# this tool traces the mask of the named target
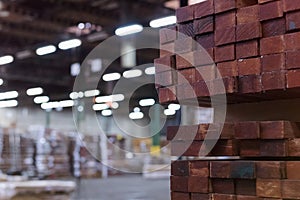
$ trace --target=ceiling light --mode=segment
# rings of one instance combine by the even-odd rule
[[[126,97],[122,94],[113,94],[112,96],[111,94],[112,100],[113,101],[115,102],[116,101],[123,101],[125,98]]]
[[[14,60],[13,56],[9,55],[4,56],[0,57],[0,65],[3,65],[8,64],[13,62]]]
[[[175,111],[180,109],[182,107],[178,104],[169,104],[168,109],[175,110]]]
[[[104,39],[108,38],[109,35],[105,32],[98,32],[91,34],[87,36],[87,40],[90,42],[95,42],[100,40],[104,40]]]
[[[93,110],[96,111],[104,110],[109,108],[110,107],[106,104],[94,104],[93,106]]]
[[[79,98],[83,98],[84,97],[84,93],[82,92],[78,92],[78,96]]]
[[[123,75],[125,78],[133,78],[138,77],[142,75],[142,71],[138,69],[134,70],[129,70],[124,72]]]
[[[72,39],[70,40],[64,41],[59,43],[58,46],[61,50],[65,50],[78,47],[81,46],[82,43],[81,40],[77,39]]]
[[[138,107],[136,107],[132,110],[135,112],[140,112],[140,108]]]
[[[74,100],[74,99],[78,99],[79,97],[78,93],[77,92],[73,92],[69,94],[69,97]]]
[[[72,76],[76,76],[80,74],[80,63],[74,63],[71,65],[70,72]]]
[[[19,59],[23,59],[28,58],[32,56],[32,52],[29,50],[23,50],[25,51],[21,51],[17,53],[16,52],[16,57]]]
[[[110,110],[103,110],[101,113],[102,115],[108,117],[106,116],[111,116],[112,115],[112,111]]]
[[[60,101],[59,103],[59,107],[71,107],[75,105],[73,104],[75,104],[73,100],[63,100],[65,101]]]
[[[50,54],[55,52],[56,51],[56,47],[53,45],[49,45],[47,46],[38,48],[36,51],[36,54],[40,56]]]
[[[107,81],[112,81],[117,80],[121,78],[121,75],[118,73],[111,73],[103,75],[103,80],[109,82]]]
[[[45,110],[56,108],[56,109],[59,108],[71,107],[75,105],[73,104],[75,104],[73,100],[62,100],[64,101],[61,101],[57,102],[59,101],[53,102],[43,103],[41,104],[41,108]]]
[[[19,94],[18,93],[17,91],[8,91],[10,92],[6,92],[0,93],[0,100],[9,99],[17,98]]]
[[[100,92],[99,90],[87,90],[89,91],[85,91],[84,94],[85,97],[92,97],[97,96],[101,93]]]
[[[142,106],[151,106],[155,104],[155,100],[153,99],[143,99],[139,101],[139,105]]]
[[[115,30],[115,34],[119,36],[124,36],[140,32],[143,30],[143,26],[142,26],[138,24],[133,24],[135,25],[124,26],[126,27],[121,27]]]
[[[150,25],[152,28],[156,28],[166,26],[171,25],[176,23],[176,16],[167,16],[169,17],[165,17],[157,19],[150,21]]]
[[[83,30],[85,28],[85,24],[84,23],[80,23],[76,26],[80,29]]]
[[[119,108],[119,103],[115,102],[114,101],[111,105],[111,108],[115,109]]]
[[[0,78],[0,85],[3,85],[4,82],[3,79]]]
[[[134,120],[138,119],[142,119],[144,116],[145,115],[141,112],[133,112],[129,114],[129,118]]]
[[[39,95],[43,93],[43,89],[40,87],[36,87],[38,88],[31,88],[26,91],[26,94],[29,96],[34,96]]]
[[[48,101],[50,100],[48,96],[39,96],[34,98],[34,103],[39,104],[50,102]]]
[[[18,106],[18,101],[14,100],[9,100],[7,101],[0,101],[0,108],[14,107]]]
[[[164,112],[165,115],[168,116],[175,115],[176,113],[176,111],[171,109],[165,109]]]
[[[155,67],[149,67],[145,69],[145,74],[150,75],[154,75],[155,73]]]
[[[103,103],[110,102],[123,101],[125,98],[126,97],[122,94],[113,94],[115,95],[103,96],[98,97],[94,100],[98,103]]]

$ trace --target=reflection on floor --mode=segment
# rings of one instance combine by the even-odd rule
[[[79,189],[75,195],[74,193],[74,200],[170,200],[169,187],[169,179],[145,179],[141,176],[134,175],[136,176],[125,176],[113,177],[106,179],[81,180]]]

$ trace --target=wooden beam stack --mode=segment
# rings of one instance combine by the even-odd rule
[[[161,49],[160,58],[155,60],[156,72],[156,79],[161,103],[174,102],[180,99],[189,99],[197,97],[205,105],[210,96],[218,95],[223,92],[215,88],[218,81],[224,81],[225,91],[228,95],[228,103],[234,103],[291,98],[299,98],[300,84],[300,33],[300,1],[286,0],[208,0],[201,3],[181,8],[176,11],[177,19],[177,25],[161,29],[160,34]],[[203,47],[211,58],[210,60],[199,46]],[[172,68],[177,72],[171,71]],[[179,76],[178,73],[184,77]]]
[[[161,29],[160,34],[161,49],[159,58],[155,60],[157,89],[161,103],[179,102],[188,104],[188,100],[197,98],[200,105],[210,106],[210,97],[225,93],[229,104],[299,98],[300,94],[300,0],[208,0],[201,3],[176,10],[177,24],[171,27]],[[267,121],[259,121],[254,117],[250,121],[228,122],[223,127],[217,123],[186,126],[168,126],[167,137],[171,144],[171,156],[183,157],[184,160],[174,161],[171,168],[171,200],[292,200],[300,199],[299,189],[300,185],[300,124],[286,116],[276,121],[272,118]],[[224,83],[225,91],[220,90],[218,83]]]

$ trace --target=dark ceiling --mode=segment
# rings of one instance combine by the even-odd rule
[[[164,7],[166,0],[2,0],[0,6],[0,35],[1,39],[0,52],[0,56],[10,54],[15,56],[19,52],[29,50],[34,53],[28,58],[22,59],[17,59],[11,64],[0,66],[0,78],[4,79],[5,83],[0,87],[0,91],[17,90],[24,96],[26,88],[40,86],[44,88],[46,94],[50,95],[51,99],[56,100],[66,98],[73,87],[74,79],[70,74],[70,65],[75,62],[82,62],[88,53],[106,37],[113,35],[116,28],[120,26],[132,23],[138,23],[144,26],[149,26],[150,20],[169,15],[174,15],[174,10]],[[35,49],[44,45],[53,44],[57,45],[59,42],[70,38],[81,38],[83,45],[75,49],[64,51],[59,50],[53,54],[44,56],[39,56],[35,55]],[[158,56],[158,51],[149,49],[137,53],[138,64],[148,63]],[[112,66],[111,71],[117,71],[121,72],[125,70],[116,64]],[[81,30],[77,27],[79,23],[88,23],[88,28]],[[97,34],[101,34],[106,36],[99,40],[94,40],[90,39]],[[107,85],[103,84],[99,89],[105,93],[109,93]],[[24,97],[22,104],[32,104],[32,100],[28,100]]]

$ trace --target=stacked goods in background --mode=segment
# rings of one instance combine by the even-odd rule
[[[187,7],[179,8],[176,13],[178,25],[160,30],[161,47],[160,58],[155,60],[156,70],[156,79],[158,83],[163,83],[163,87],[158,88],[161,103],[173,102],[179,99],[189,99],[194,98],[194,93],[187,89],[192,86],[198,99],[206,102],[210,95],[219,95],[221,91],[214,87],[218,82],[223,81],[228,98],[228,103],[253,102],[257,101],[299,97],[300,79],[298,78],[300,74],[300,5],[299,1],[287,0],[244,0],[209,0]],[[199,56],[203,55],[202,50],[192,41],[195,41],[203,47],[211,57],[216,66]],[[183,80],[170,71],[170,67],[179,71],[187,80],[190,84],[184,84]],[[192,64],[186,61],[185,57],[193,60]],[[206,84],[201,75],[205,74]],[[182,33],[177,35],[176,31]],[[216,73],[217,68],[220,73]]]
[[[203,124],[168,128],[167,135],[168,139],[171,143],[171,155],[179,157],[183,156],[183,160],[173,162],[171,168],[171,192],[172,200],[262,200],[266,199],[289,200],[300,199],[299,189],[300,185],[299,171],[300,167],[300,140],[299,117],[286,113],[277,113],[273,116],[277,109],[284,110],[285,107],[274,106],[271,110],[251,110],[251,115],[246,112],[251,105],[267,105],[263,102],[268,101],[270,105],[279,105],[278,100],[284,99],[288,101],[300,97],[300,0],[209,0],[190,6],[180,8],[176,11],[177,19],[177,25],[160,30],[160,44],[163,49],[160,53],[160,58],[155,60],[156,78],[160,102],[165,104],[182,100],[188,100],[197,97],[199,105],[210,106],[210,96],[216,96],[224,93],[216,85],[223,81],[229,109],[239,104],[238,118],[232,116],[232,109],[227,115],[227,121],[216,144],[204,159],[201,150],[205,150],[216,141],[206,139],[206,135],[217,136],[220,124]],[[214,64],[201,56],[203,51],[197,44],[201,45],[211,57]],[[183,81],[172,69],[181,74],[188,82]],[[179,101],[186,104],[190,101]],[[186,62],[188,57],[192,62]],[[212,129],[208,127],[217,127]]]

